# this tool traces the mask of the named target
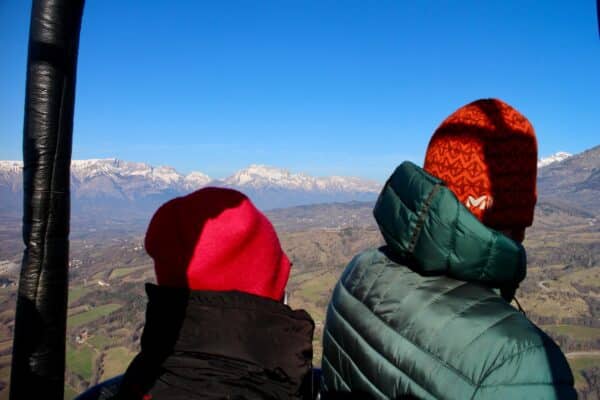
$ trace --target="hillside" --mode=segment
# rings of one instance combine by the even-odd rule
[[[600,201],[598,201],[598,195],[600,192],[600,145],[581,153],[567,158],[562,161],[551,164],[539,170],[538,177],[538,189],[540,196],[557,203],[563,203],[567,202],[571,207],[575,207],[581,210],[597,214],[600,212]]]
[[[122,371],[136,351],[143,324],[145,301],[143,282],[154,280],[152,266],[142,247],[142,230],[133,232],[107,230],[91,232],[78,232],[72,242],[69,303],[68,354],[69,371],[67,382],[72,393]],[[592,367],[600,365],[600,269],[600,225],[586,213],[575,212],[542,202],[536,212],[536,222],[529,232],[526,242],[530,262],[529,273],[517,296],[529,317],[544,327],[570,356],[577,373],[578,385],[584,391],[586,386],[585,374],[589,375]],[[346,221],[354,215],[370,215],[371,204],[356,203],[351,205],[322,205],[274,211],[272,218],[276,221],[283,246],[294,264],[289,289],[291,306],[308,309],[317,323],[314,364],[320,361],[320,341],[325,308],[334,285],[347,262],[362,249],[379,245],[383,242],[375,226],[366,218],[341,227],[319,228],[311,224],[322,219],[308,217],[322,215],[334,221]],[[0,289],[0,317],[3,323],[0,332],[0,379],[6,381],[10,357],[10,340],[16,287],[11,285],[15,278],[15,267],[4,273],[6,287]],[[2,246],[0,257],[18,262],[20,244],[16,241],[11,248]],[[286,216],[290,218],[290,230],[286,229]],[[307,225],[298,224],[298,220],[308,221]],[[19,227],[15,221],[13,229]]]

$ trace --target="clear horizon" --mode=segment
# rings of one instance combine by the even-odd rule
[[[540,159],[561,151],[575,154],[599,144],[600,51],[594,2],[546,2],[530,7],[520,1],[439,3],[425,7],[386,1],[375,3],[348,1],[342,6],[334,2],[230,2],[208,3],[185,2],[174,5],[151,1],[139,5],[108,1],[86,3],[81,33],[74,132],[73,159],[110,158],[172,167],[184,174],[198,170],[212,177],[222,177],[253,164],[269,165],[315,176],[353,176],[382,181],[405,159],[421,164],[430,136],[443,119],[459,107],[478,98],[499,97],[518,109],[532,121],[538,136]],[[4,57],[0,72],[0,159],[21,159],[23,109],[30,3],[14,0],[0,3],[0,41]]]

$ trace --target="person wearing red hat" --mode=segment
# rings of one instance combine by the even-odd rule
[[[328,394],[363,393],[361,398],[480,399],[576,399],[572,374],[564,356],[553,340],[510,304],[519,285],[526,275],[526,254],[522,244],[526,228],[532,224],[536,200],[537,144],[532,125],[521,113],[498,99],[482,99],[464,106],[448,117],[435,132],[429,143],[423,169],[409,162],[400,165],[385,184],[374,208],[374,215],[386,243],[382,248],[363,251],[350,262],[335,288],[328,308],[323,337],[323,389]]]
[[[283,301],[291,265],[270,222],[243,193],[230,189],[209,187],[169,201],[159,208],[152,218],[145,237],[145,248],[154,261],[157,284],[146,284],[148,302],[140,352],[133,360],[121,381],[117,399],[284,399],[309,398],[311,381],[313,321],[304,310],[291,310]]]

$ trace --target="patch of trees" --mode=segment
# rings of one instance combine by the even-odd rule
[[[131,305],[143,302],[145,306],[146,298],[143,289],[145,285],[138,283],[123,283],[125,284],[115,285],[104,288],[98,286],[94,286],[92,291],[83,296],[71,304],[71,307],[82,305],[98,306],[110,303],[117,303]]]
[[[582,371],[582,374],[588,386],[580,391],[580,400],[600,400],[600,367],[594,366],[596,367],[587,368]]]
[[[528,318],[536,324],[539,325],[555,325],[559,324],[558,318],[557,318],[553,316],[548,316],[546,315],[542,316],[531,312],[527,312],[527,310],[526,309],[526,314]]]
[[[593,315],[589,316],[569,317],[558,318],[554,316],[550,316],[546,315],[542,316],[531,312],[527,312],[527,317],[537,325],[557,325],[561,324],[570,325],[577,325],[581,326],[599,328],[600,326],[600,320]]]
[[[571,282],[572,286],[576,288],[580,293],[585,294],[593,294],[597,293],[600,289],[599,287],[581,284],[576,282]]]
[[[597,338],[589,340],[583,340],[575,339],[571,336],[560,334],[555,334],[549,333],[552,338],[558,343],[563,352],[590,351],[600,349],[600,338]]]
[[[579,317],[567,317],[561,318],[559,323],[563,324],[572,325],[576,325],[588,327],[599,328],[600,326],[600,320],[591,316],[583,316]]]
[[[90,382],[89,382],[79,375],[69,370],[67,370],[65,374],[65,383],[67,384],[79,392],[83,392],[85,390],[90,386]]]
[[[12,355],[12,346],[5,348],[1,350],[0,351],[0,357],[10,355]],[[4,367],[3,366],[1,362],[0,365],[0,369]]]
[[[590,326],[593,326],[600,327],[600,300],[599,298],[591,297],[586,297],[585,300],[588,305],[592,319],[595,322]]]
[[[545,265],[553,265],[562,264],[590,268],[600,264],[600,243],[595,242],[587,243],[576,243],[564,242],[558,247],[548,247],[534,250],[528,252],[528,257],[529,265],[534,265],[542,267]]]

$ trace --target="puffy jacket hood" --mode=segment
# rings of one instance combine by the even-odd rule
[[[441,181],[410,162],[403,162],[395,171],[385,184],[374,208],[374,216],[387,244],[394,253],[410,261],[411,267],[421,274],[443,274],[459,280],[482,283],[492,287],[516,287],[526,276],[526,254],[523,246],[499,232],[485,226],[459,202],[452,192]]]

